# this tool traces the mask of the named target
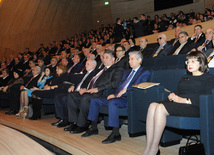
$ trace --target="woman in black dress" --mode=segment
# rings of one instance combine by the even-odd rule
[[[180,81],[175,92],[168,95],[168,100],[157,103],[154,102],[150,104],[148,111],[146,123],[147,143],[146,147],[142,155],[154,155],[159,153],[158,147],[160,139],[164,130],[166,123],[166,117],[169,115],[177,116],[196,117],[200,117],[199,108],[199,96],[203,94],[210,94],[212,89],[214,86],[214,76],[207,73],[209,70],[207,63],[207,58],[202,52],[197,51],[193,52],[189,52],[186,57],[187,70],[190,74],[184,75]]]
[[[35,120],[39,119],[41,118],[42,100],[44,98],[53,98],[55,94],[59,92],[58,88],[63,86],[63,82],[66,81],[67,81],[68,76],[67,74],[67,70],[66,66],[65,66],[61,63],[59,63],[56,68],[56,70],[57,76],[53,77],[53,78],[46,81],[46,85],[44,86],[43,90],[37,90],[32,92],[32,100],[33,116],[30,118],[28,119]]]

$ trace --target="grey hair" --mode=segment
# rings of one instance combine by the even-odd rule
[[[35,66],[39,72],[40,73],[41,72],[41,68],[39,66]]]
[[[188,33],[184,31],[183,31],[179,33],[178,36],[182,34],[185,34],[183,35],[188,36]]]
[[[136,54],[136,58],[137,60],[141,59],[142,60],[141,63],[142,65],[143,57],[143,56],[141,52],[139,51],[131,51],[130,53],[129,51],[129,56]]]
[[[160,34],[166,39],[167,39],[166,35],[164,34]]]
[[[96,60],[91,60],[92,62],[95,66],[96,68],[97,64]]]

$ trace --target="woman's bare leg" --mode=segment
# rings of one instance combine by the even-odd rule
[[[159,104],[156,108],[155,110],[154,121],[154,132],[152,144],[150,147],[150,149],[148,153],[148,155],[156,155],[156,154],[158,151],[159,143],[164,130],[166,125],[166,119],[167,115],[169,115],[163,104]]]
[[[29,102],[29,98],[27,92],[28,91],[24,91],[23,97],[24,99],[24,106],[28,106]]]
[[[143,155],[148,155],[148,153],[150,149],[153,142],[154,132],[154,127],[155,119],[154,121],[156,108],[159,104],[159,103],[152,102],[154,103],[151,103],[148,109],[147,117],[146,122],[146,147],[143,153]]]

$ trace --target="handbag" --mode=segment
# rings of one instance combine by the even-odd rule
[[[197,136],[190,136],[187,141],[186,146],[183,146],[179,148],[179,155],[205,155],[205,152],[203,144],[198,140]],[[192,137],[196,137],[196,140],[192,140],[195,142],[190,142],[191,138]]]

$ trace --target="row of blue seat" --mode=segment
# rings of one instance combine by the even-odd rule
[[[160,83],[160,86],[155,86],[151,88],[145,90],[136,88],[128,91],[128,108],[119,109],[119,114],[123,117],[128,115],[128,132],[131,138],[132,137],[146,134],[146,117],[148,108],[151,102],[155,102],[165,100],[170,92],[166,92],[166,89],[173,92],[178,84],[179,81],[184,74],[186,74],[186,69],[169,69],[167,70],[155,70],[151,72],[150,81],[152,82],[156,82]],[[167,126],[162,137],[161,142],[160,142],[162,146],[169,146],[174,144],[178,144],[182,138],[182,134],[180,134],[179,130],[174,130],[176,129],[195,130],[199,130],[201,134],[201,141],[205,147],[206,154],[214,154],[214,148],[210,145],[214,144],[214,89],[211,94],[207,94],[200,96],[200,118],[189,117],[167,116]],[[100,109],[102,114],[107,114],[106,106]],[[210,73],[214,75],[214,69],[210,69]]]
[[[143,62],[143,66],[146,67],[150,68],[151,69],[157,70],[170,69],[184,69],[185,67],[185,62],[184,64],[186,56],[187,55],[183,55],[183,54],[181,55],[176,55],[164,56],[160,57],[144,58]]]

